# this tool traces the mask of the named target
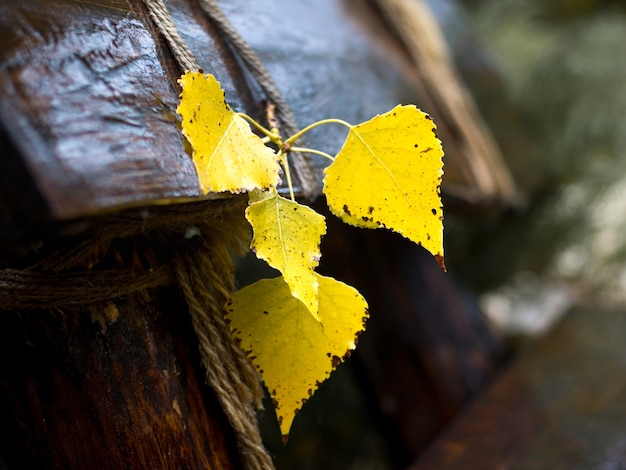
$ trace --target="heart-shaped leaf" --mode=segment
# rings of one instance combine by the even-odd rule
[[[413,106],[398,106],[386,114],[379,115],[364,123],[351,127],[345,143],[332,164],[325,169],[324,191],[331,211],[345,222],[356,226],[368,228],[388,228],[423,246],[432,253],[443,267],[443,211],[440,195],[440,186],[443,173],[442,150],[441,143],[435,133],[435,126],[430,117]]]
[[[258,258],[265,260],[269,265],[280,271],[291,290],[293,296],[302,301],[314,317],[318,320],[318,284],[314,269],[318,264],[320,257],[320,240],[327,230],[324,217],[308,207],[275,194],[257,202],[251,203],[246,210],[246,217],[252,226],[254,235],[251,245]]]
[[[367,318],[367,303],[355,289],[334,279],[316,274],[318,281],[319,317],[322,324],[316,321],[303,303],[291,295],[289,287],[282,277],[258,281],[236,292],[226,306],[226,317],[235,336],[260,372],[274,401],[282,435],[286,438],[296,413],[321,382],[327,378],[331,372],[356,346],[356,340]]]
[[[280,181],[280,166],[275,153],[263,143],[261,139],[251,131],[249,124],[232,110],[225,100],[224,92],[213,76],[197,72],[187,72],[178,80],[182,87],[181,101],[177,110],[182,118],[182,130],[193,148],[193,160],[197,170],[202,193],[227,191],[237,193],[258,188],[264,189],[277,186]]]

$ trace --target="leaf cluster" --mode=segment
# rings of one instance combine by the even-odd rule
[[[326,230],[325,218],[310,208],[295,201],[288,163],[289,152],[305,151],[322,155],[333,161],[325,170],[323,190],[332,213],[348,224],[366,228],[386,228],[399,233],[430,251],[443,267],[443,210],[439,192],[443,169],[441,144],[435,133],[435,126],[430,117],[413,106],[400,106],[356,126],[333,118],[318,122],[283,140],[277,129],[267,129],[243,114],[234,112],[225,100],[224,92],[213,76],[188,71],[180,80],[183,90],[178,111],[182,119],[182,128],[193,149],[193,158],[203,192],[247,192],[250,200],[245,215],[253,230],[252,248],[257,256],[282,273],[279,278],[261,280],[236,292],[226,306],[226,315],[234,335],[260,372],[273,398],[282,434],[286,438],[295,414],[317,387],[356,345],[356,337],[363,330],[368,313],[366,300],[353,288],[332,278],[322,276],[315,272],[321,256],[320,241]],[[335,157],[316,150],[296,147],[295,142],[312,128],[324,124],[345,125],[349,131],[343,146]],[[285,176],[291,198],[282,197],[277,191],[281,176]],[[252,132],[251,124],[266,136],[262,138]],[[274,143],[275,151],[266,143]]]

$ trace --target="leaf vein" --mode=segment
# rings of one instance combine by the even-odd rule
[[[405,192],[393,173],[383,161],[379,158],[377,156],[370,145],[356,132],[353,131],[356,136],[371,156],[387,173],[410,207],[413,209],[414,207],[411,201],[407,196]]]

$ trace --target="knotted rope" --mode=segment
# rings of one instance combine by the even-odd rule
[[[188,306],[193,327],[198,338],[200,352],[207,378],[235,432],[244,468],[257,470],[273,468],[272,460],[263,447],[252,404],[260,407],[263,394],[258,373],[234,340],[222,314],[222,308],[234,289],[234,273],[230,252],[240,253],[247,249],[250,232],[243,214],[245,202],[241,197],[228,200],[208,201],[127,211],[101,221],[94,220],[92,229],[82,235],[79,243],[54,251],[36,264],[22,269],[0,269],[0,310],[52,309],[56,307],[107,301],[140,291],[166,285],[177,284]],[[144,250],[152,250],[159,254],[158,263],[146,268],[124,265],[113,269],[107,261],[111,258],[112,247],[121,240],[133,240]]]

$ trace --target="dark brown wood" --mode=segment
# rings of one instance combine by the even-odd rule
[[[175,125],[176,91],[172,83],[173,71],[166,72],[160,62],[162,54],[150,33],[152,29],[140,11],[131,14],[127,2],[86,2],[62,1],[53,3],[33,0],[28,2],[11,1],[0,4],[0,41],[3,45],[0,58],[3,65],[0,82],[3,98],[0,102],[0,120],[16,154],[7,157],[22,159],[53,218],[65,218],[88,214],[100,209],[149,200],[199,195],[194,168],[183,147],[180,133]]]
[[[623,468],[626,457],[626,364],[624,360],[623,339],[626,332],[626,319],[623,310],[587,304],[574,310],[557,329],[539,341],[528,344],[518,360],[472,403],[411,468],[411,470],[484,468],[537,469],[574,468]]]
[[[201,367],[196,334],[192,327],[188,304],[181,298],[182,286],[175,285],[177,256],[186,256],[199,245],[184,238],[190,225],[203,232],[203,241],[211,240],[212,245],[189,257],[214,260],[225,272],[211,272],[210,263],[203,265],[207,276],[232,276],[222,244],[232,246],[228,239],[246,230],[241,204],[231,200],[130,210],[80,221],[79,235],[59,238],[55,245],[39,247],[34,260],[44,259],[47,268],[33,267],[34,279],[25,272],[8,274],[22,281],[0,310],[0,455],[19,468],[207,468],[224,469],[241,468],[235,436],[216,397],[207,385],[206,371]],[[220,289],[228,289],[227,281],[215,281],[219,304],[225,302]],[[26,302],[26,289],[35,294],[36,303]],[[64,286],[57,283],[59,279],[79,279]],[[118,278],[108,274],[118,270]]]
[[[10,468],[180,469],[185,468],[229,469],[240,467],[232,434],[219,405],[207,389],[185,305],[173,288],[157,291],[141,292],[124,299],[86,306],[25,313],[3,313],[0,318],[0,429],[5,459]]]
[[[78,237],[84,229],[103,221],[84,219],[130,206],[187,200],[200,195],[194,168],[177,125],[177,78],[180,73],[146,13],[142,1],[9,1],[0,3],[0,151],[0,264],[13,266],[27,257],[35,263],[45,240],[45,251],[66,243],[65,238]],[[0,319],[0,405],[2,442],[8,464],[20,468],[240,468],[231,428],[206,384],[186,308],[175,288],[138,293],[124,298],[86,306],[42,311],[3,313]],[[193,42],[202,60],[219,65],[216,74],[237,107],[239,102],[237,71],[231,52],[191,20],[181,30],[195,29]],[[187,4],[171,2],[179,15],[193,17]],[[72,221],[62,225],[49,225],[59,221]]]

